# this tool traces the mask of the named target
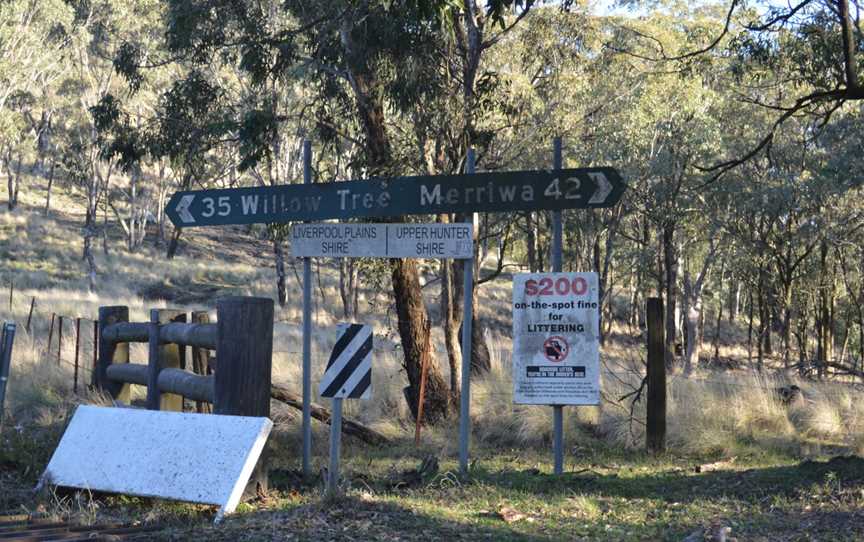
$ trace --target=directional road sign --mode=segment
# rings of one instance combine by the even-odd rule
[[[626,185],[616,170],[608,167],[597,167],[549,171],[494,172],[465,175],[405,177],[401,178],[214,190],[176,192],[167,204],[166,212],[175,227],[306,221],[359,217],[391,217],[416,214],[487,212],[502,212],[526,210],[559,210],[577,208],[610,207],[619,201]]]

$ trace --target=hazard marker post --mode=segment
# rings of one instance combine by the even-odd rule
[[[367,399],[371,398],[372,352],[372,327],[368,325],[352,324],[340,324],[338,330],[339,335],[319,386],[319,394],[323,397],[332,399],[332,415],[330,427],[330,458],[327,482],[327,493],[332,496],[338,491],[341,442],[342,399]]]

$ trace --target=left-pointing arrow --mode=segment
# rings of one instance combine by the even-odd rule
[[[597,186],[596,190],[589,200],[588,204],[602,204],[610,194],[613,188],[612,184],[609,181],[604,173],[600,172],[591,172],[587,174],[594,181]]]
[[[193,224],[196,222],[193,216],[189,211],[189,208],[196,196],[187,194],[182,196],[175,209],[181,221],[185,224]]]

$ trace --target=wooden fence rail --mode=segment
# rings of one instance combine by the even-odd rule
[[[228,297],[217,300],[217,323],[184,323],[187,314],[170,309],[152,310],[149,323],[128,322],[128,307],[118,306],[99,307],[99,350],[95,384],[116,399],[128,401],[128,384],[148,386],[147,407],[151,409],[182,410],[182,398],[212,403],[216,414],[255,416],[269,416],[272,354],[273,301],[269,299],[245,297]],[[215,351],[221,365],[214,375],[205,375],[207,367],[198,362],[190,364],[199,374],[185,370],[185,347]],[[128,344],[149,343],[148,363],[130,363]]]

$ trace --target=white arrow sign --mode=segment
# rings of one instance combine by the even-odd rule
[[[599,204],[604,202],[611,192],[613,188],[612,184],[608,180],[604,173],[600,172],[591,172],[587,175],[598,185],[596,190],[589,200],[589,204]]]
[[[195,224],[195,219],[189,211],[189,208],[195,197],[194,195],[183,195],[180,200],[176,208],[176,211],[184,224]]]

